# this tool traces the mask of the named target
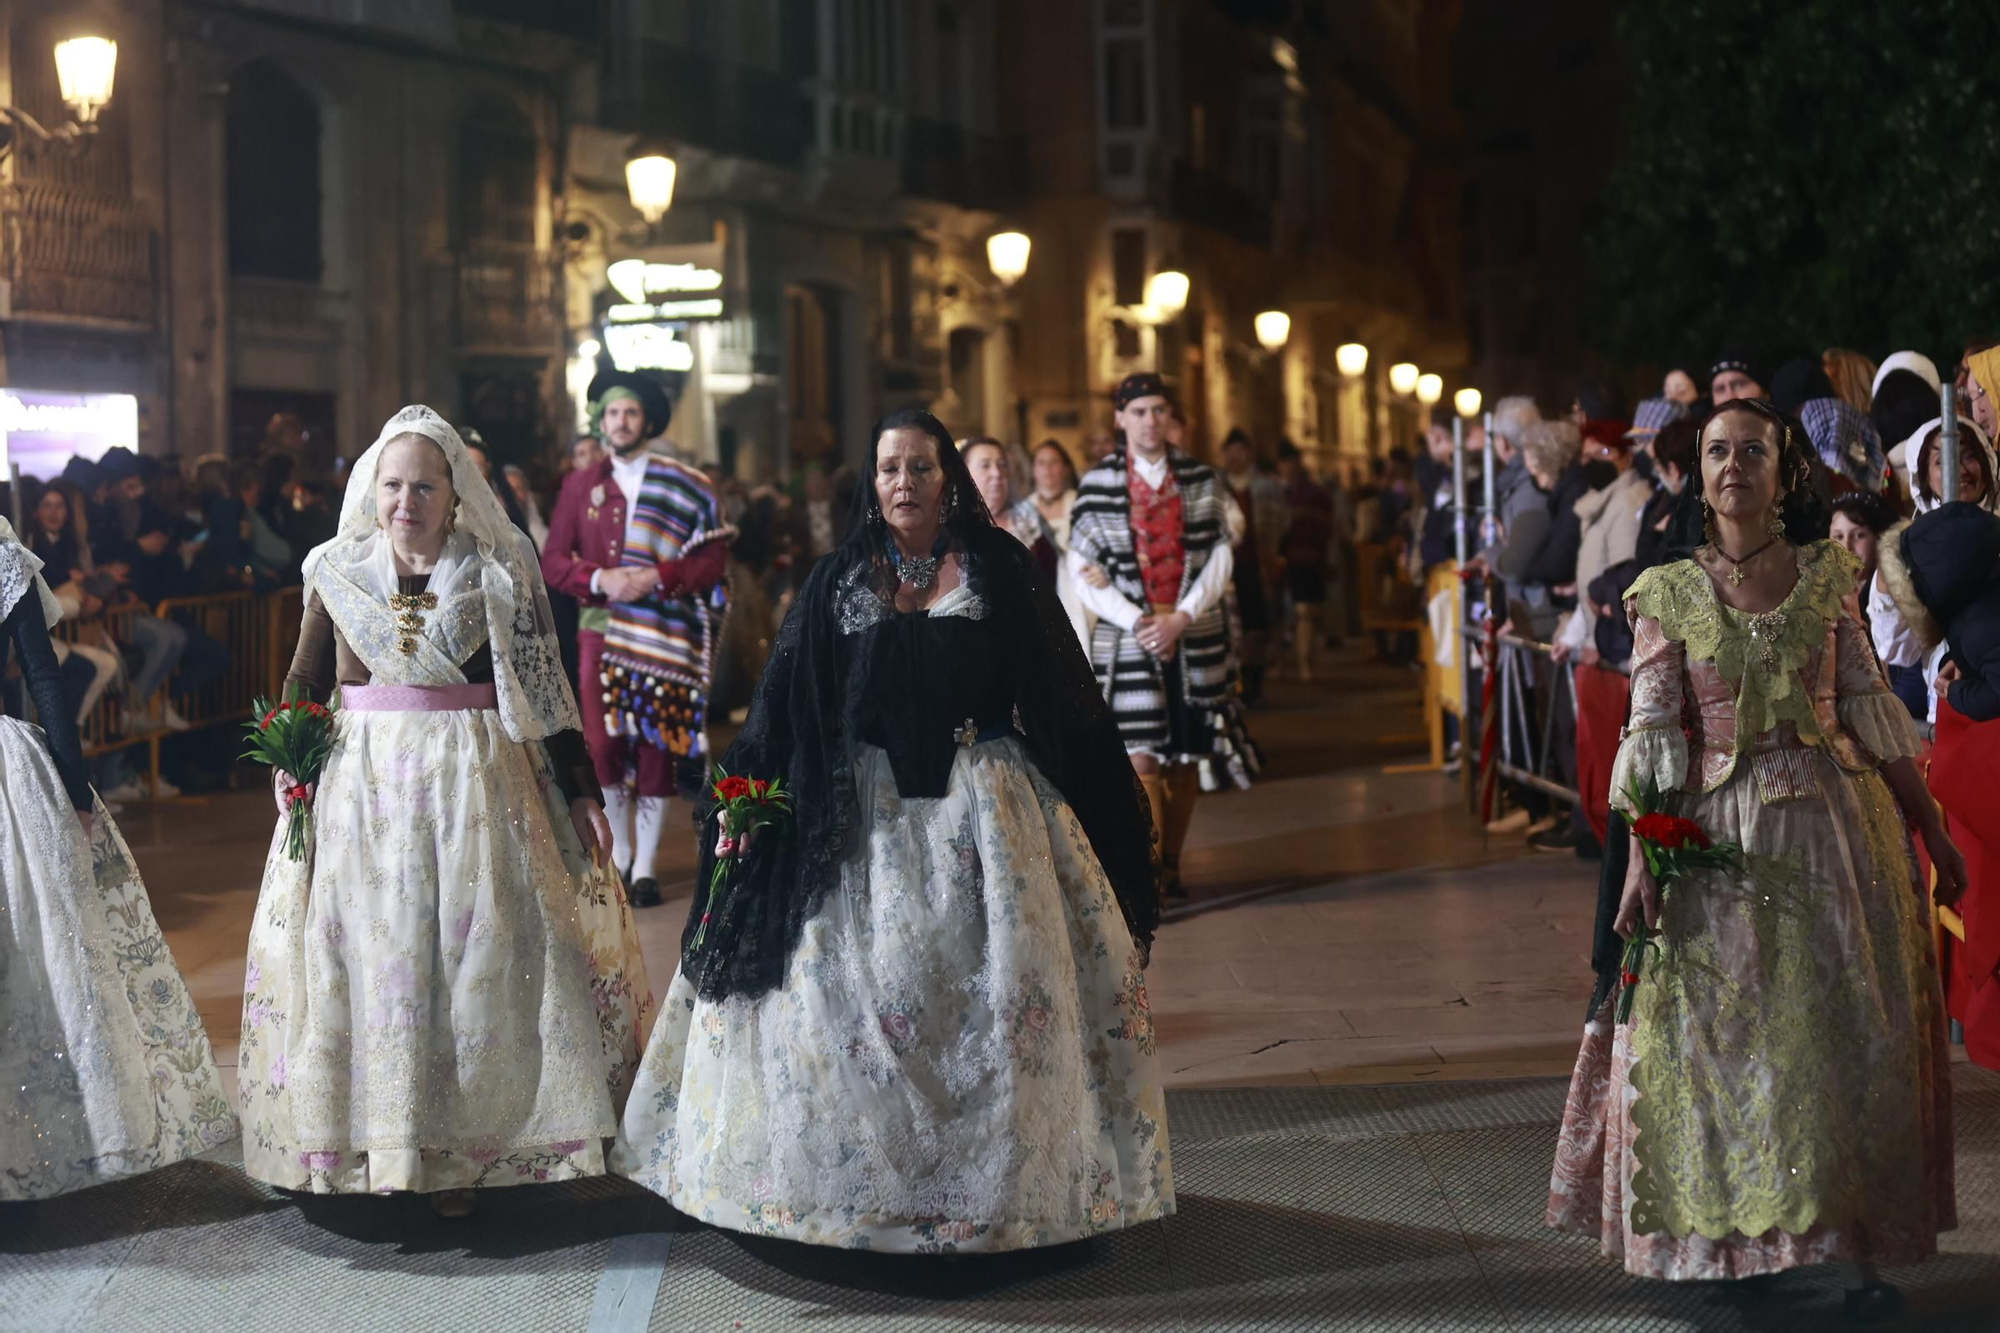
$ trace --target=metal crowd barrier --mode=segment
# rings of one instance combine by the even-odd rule
[[[1565,713],[1571,723],[1568,734],[1574,737],[1576,710],[1573,665],[1554,661],[1552,646],[1516,635],[1504,634],[1497,636],[1499,675],[1495,693],[1499,716],[1495,769],[1502,777],[1539,790],[1573,804],[1579,801],[1578,791],[1560,782],[1554,765],[1557,716]],[[1549,686],[1546,699],[1539,698],[1540,662],[1547,662]],[[1478,632],[1470,630],[1467,641],[1475,640]]]
[[[163,692],[192,729],[240,722],[251,716],[255,698],[279,695],[300,635],[303,589],[292,587],[261,595],[243,591],[165,600],[150,610],[153,615],[199,630],[221,644],[229,658],[222,675],[193,689],[176,689],[170,679]],[[160,742],[169,732],[136,730],[133,711],[149,701],[130,699],[114,684],[93,705],[78,726],[86,759],[139,745],[147,748],[146,768],[150,779],[158,779]],[[130,642],[130,620],[141,608],[127,607],[81,622],[66,618],[53,629],[55,639],[74,644],[89,638],[88,630],[101,626],[121,645]]]

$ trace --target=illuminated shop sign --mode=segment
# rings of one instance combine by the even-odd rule
[[[606,319],[613,323],[646,323],[667,320],[719,319],[724,315],[724,302],[719,293],[724,279],[720,269],[694,262],[654,262],[634,258],[617,261],[607,267],[606,277],[613,291],[623,299],[608,309]]]
[[[675,326],[657,323],[629,324],[608,323],[604,329],[604,345],[616,367],[625,372],[652,369],[680,372],[692,371],[694,364],[694,347],[681,339]]]
[[[137,398],[129,394],[86,394],[0,389],[0,479],[9,475],[8,467],[18,467],[23,475],[53,480],[73,456],[95,461],[112,447],[121,446],[137,452],[139,439]]]

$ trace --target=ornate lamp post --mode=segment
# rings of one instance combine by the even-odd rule
[[[96,133],[99,113],[112,99],[118,44],[102,37],[84,36],[58,42],[54,48],[60,94],[75,119],[50,129],[19,107],[0,107],[0,160],[6,157],[17,147],[30,152],[45,146],[73,150]]]

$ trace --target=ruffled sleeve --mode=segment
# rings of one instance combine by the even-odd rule
[[[1890,689],[1866,632],[1851,611],[1842,613],[1835,626],[1837,715],[1843,728],[1880,764],[1917,756],[1922,743],[1906,707]]]
[[[1663,793],[1679,790],[1686,781],[1688,770],[1688,743],[1682,727],[1686,648],[1682,642],[1668,637],[1658,618],[1642,613],[1631,603],[1634,645],[1631,663],[1632,697],[1629,721],[1622,735],[1611,779],[1610,807],[1629,816],[1632,812],[1628,791],[1649,783]]]

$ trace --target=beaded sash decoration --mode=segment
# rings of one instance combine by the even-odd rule
[[[406,655],[414,655],[418,646],[418,639],[425,627],[425,621],[420,613],[434,611],[438,605],[436,593],[425,591],[411,594],[400,593],[389,596],[389,606],[397,613],[396,626],[401,636],[398,641],[398,649]]]

